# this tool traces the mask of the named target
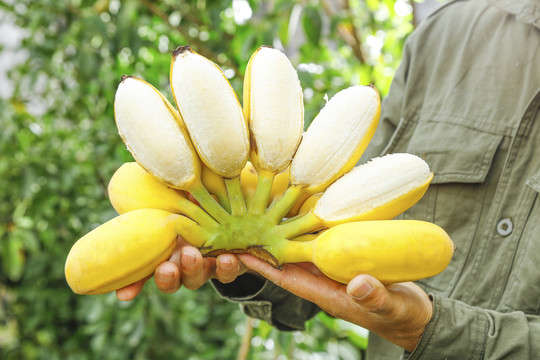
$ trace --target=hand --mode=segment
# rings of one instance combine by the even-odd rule
[[[412,352],[419,341],[433,313],[433,306],[427,294],[415,284],[409,282],[389,285],[385,286],[372,276],[366,275],[360,275],[354,278],[348,285],[343,285],[323,275],[312,263],[285,264],[281,271],[258,259],[249,255],[239,255],[240,261],[245,265],[291,293],[306,299],[316,304],[331,315],[359,325]]]
[[[210,279],[217,279],[223,283],[228,283],[234,281],[236,277],[248,271],[238,260],[237,256],[230,254],[225,254],[221,255],[216,258],[203,258],[199,250],[191,245],[179,236],[177,245],[169,260],[162,263],[157,267],[153,275],[158,289],[165,293],[172,293],[178,291],[183,284],[187,289],[196,290],[204,284]],[[134,299],[141,291],[144,285],[152,276],[152,274],[144,279],[129,285],[116,291],[116,295],[119,300],[127,301]]]

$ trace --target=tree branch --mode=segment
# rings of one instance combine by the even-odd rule
[[[247,317],[246,323],[246,327],[245,332],[242,338],[242,342],[238,353],[237,360],[247,360],[248,358],[251,342],[253,331],[253,318],[249,317]]]
[[[192,37],[185,28],[179,25],[175,26],[171,25],[169,21],[169,15],[156,5],[156,4],[149,0],[141,0],[141,3],[153,14],[157,16],[165,22],[169,26],[179,33],[188,41],[190,46],[194,48],[198,53],[210,59],[215,62],[217,62],[217,55],[212,51],[202,42],[197,38]],[[237,66],[237,65],[229,61],[221,64],[225,66],[234,70],[236,75],[241,75]]]
[[[411,4],[412,12],[412,24],[414,28],[416,28],[418,24],[417,11],[416,5],[414,0],[409,0],[410,6]]]
[[[354,17],[350,7],[349,0],[345,0],[341,2],[341,7],[345,12],[347,16],[347,20],[348,24],[341,22],[337,25],[337,29],[338,33],[343,40],[350,46],[355,56],[362,64],[366,64],[366,59],[364,53],[362,49],[362,44],[361,40],[358,35],[358,30],[354,24]],[[323,0],[323,8],[327,15],[332,18],[334,16],[335,12],[327,2],[329,0]]]

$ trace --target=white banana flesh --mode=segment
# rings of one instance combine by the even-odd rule
[[[427,163],[422,159],[412,154],[396,153],[373,159],[368,162],[353,169],[328,187],[315,206],[313,211],[316,216],[327,221],[337,221],[350,218],[365,213],[399,198],[420,187],[430,180],[432,174]]]
[[[177,112],[163,95],[151,85],[142,79],[124,76],[116,92],[114,107],[116,123],[121,137],[129,150],[140,165],[162,181],[176,188],[180,188],[195,180],[199,166],[199,161],[187,135],[183,129]]]
[[[335,178],[357,152],[359,146],[370,132],[374,130],[373,123],[378,121],[378,116],[380,107],[379,94],[375,89],[369,86],[353,86],[339,92],[331,98],[312,122],[303,138],[291,164],[291,183],[302,185],[324,184]]]
[[[248,132],[242,109],[234,91],[221,70],[215,63],[196,53],[186,46],[178,48],[173,54],[173,60],[171,66],[171,85],[174,97],[182,119],[189,132],[193,144],[202,160],[210,169],[224,177],[231,178],[239,175],[246,163],[249,153],[249,143]]]
[[[244,106],[246,116],[254,142],[251,160],[256,168],[267,170],[277,173],[285,169],[289,164],[301,140],[304,123],[304,112],[302,88],[296,71],[285,54],[276,49],[268,47],[260,47],[252,56],[248,65],[244,89]]]

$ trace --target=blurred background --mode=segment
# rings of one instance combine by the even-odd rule
[[[298,71],[304,94],[306,127],[324,104],[326,98],[353,84],[375,84],[384,98],[400,58],[404,41],[411,32],[441,2],[402,0],[262,0],[166,0],[159,2],[148,0],[2,0],[0,4],[0,359],[362,359],[367,333],[364,329],[322,314],[310,321],[305,332],[280,333],[265,323],[247,318],[236,305],[220,299],[208,285],[197,291],[183,290],[171,295],[160,294],[151,280],[134,302],[118,302],[114,294],[83,296],[73,294],[65,282],[63,271],[65,259],[72,244],[91,229],[116,215],[108,200],[106,188],[111,175],[122,163],[133,160],[117,134],[113,114],[114,95],[122,74],[136,75],[152,83],[170,99],[169,68],[172,50],[181,45],[188,45],[220,65],[241,100],[244,71],[250,55],[262,44],[285,51]]]

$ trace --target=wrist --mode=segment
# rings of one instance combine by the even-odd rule
[[[419,327],[415,330],[409,331],[409,335],[404,340],[402,345],[399,345],[406,350],[412,353],[418,344],[421,340],[426,328],[428,324],[431,320],[433,316],[434,309],[433,300],[431,295],[427,295],[424,308],[425,309],[424,316],[419,317]]]

